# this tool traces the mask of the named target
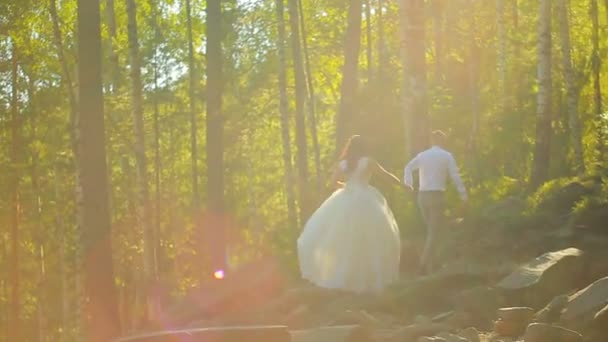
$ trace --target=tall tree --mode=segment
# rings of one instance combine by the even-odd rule
[[[199,182],[198,165],[198,148],[197,137],[198,133],[196,115],[196,88],[197,84],[196,69],[194,58],[193,35],[192,28],[191,0],[186,0],[185,4],[186,12],[186,18],[188,42],[188,56],[189,78],[189,96],[190,132],[191,154],[191,163],[192,183],[193,199],[192,206],[195,211],[200,209],[200,194],[198,182]]]
[[[283,155],[283,160],[285,171],[285,179],[286,197],[288,213],[288,223],[294,229],[297,225],[297,218],[295,202],[295,195],[293,185],[293,172],[292,161],[291,142],[289,124],[289,113],[287,91],[287,67],[285,49],[286,38],[285,31],[284,4],[284,0],[276,0],[276,8],[278,27],[278,40],[277,45],[279,64],[278,76],[279,94],[279,108],[281,120],[281,127]]]
[[[314,88],[313,76],[311,68],[310,55],[308,47],[308,37],[306,27],[306,22],[304,18],[304,13],[301,0],[298,0],[298,6],[300,23],[302,34],[302,44],[304,55],[308,100],[309,118],[310,132],[313,148],[317,186],[317,190],[321,190],[321,177],[322,179],[321,170],[320,149],[317,130],[316,105],[315,89]]]
[[[425,8],[423,0],[402,0],[400,4],[400,18],[402,35],[400,48],[403,55],[404,78],[403,93],[404,101],[403,105],[408,154],[412,157],[427,147],[429,140],[429,130],[430,126],[427,103],[428,99],[425,51]]]
[[[115,4],[114,0],[106,0],[106,18],[108,30],[110,47],[110,63],[112,79],[112,92],[116,94],[121,85],[121,75],[119,59],[116,46],[117,44],[117,30],[115,10]]]
[[[347,139],[349,134],[352,134],[352,127],[351,123],[356,115],[356,102],[358,87],[358,67],[361,39],[362,13],[362,4],[361,0],[351,0],[349,4],[347,18],[347,24],[344,51],[344,61],[342,69],[342,76],[340,100],[336,123],[336,151],[340,151]]]
[[[86,302],[87,332],[88,341],[108,341],[120,335],[120,327],[112,261],[111,230],[105,144],[104,113],[101,72],[101,53],[100,11],[99,0],[78,0],[78,45],[79,125],[80,137],[79,141],[80,155],[79,172],[81,176],[83,200],[83,216],[82,237],[84,264],[85,293],[88,298]]]
[[[19,90],[18,78],[19,66],[16,42],[13,38],[11,41],[11,93],[10,99],[11,117],[11,176],[11,219],[10,223],[11,229],[11,251],[9,265],[9,274],[11,286],[9,321],[10,328],[8,339],[10,341],[17,341],[21,340],[21,307],[20,270],[20,196],[19,185],[20,181],[21,149],[21,125],[19,111]]]
[[[594,113],[597,118],[597,128],[598,152],[601,157],[603,154],[605,146],[603,132],[602,104],[601,81],[601,63],[599,51],[599,21],[598,14],[599,10],[597,0],[591,0],[590,5],[591,3],[590,13],[592,21],[592,47],[593,45],[592,53],[593,87],[594,109]]]
[[[217,229],[216,236],[220,236],[219,240],[221,247],[213,257],[214,266],[223,266],[224,249],[223,238],[225,231],[225,222],[223,218],[224,206],[224,146],[223,142],[224,120],[222,113],[222,90],[223,86],[222,67],[222,15],[221,0],[208,0],[206,9],[207,21],[207,39],[206,43],[207,63],[207,84],[206,88],[207,100],[206,135],[208,207],[213,221],[208,225],[207,229]]]
[[[297,151],[296,154],[296,163],[298,175],[297,180],[299,197],[300,217],[307,217],[310,211],[310,193],[307,185],[308,179],[308,158],[304,106],[306,89],[303,58],[302,59],[301,46],[299,22],[299,13],[297,0],[288,0],[289,19],[291,31],[291,38],[295,85],[295,134]]]
[[[550,157],[550,149],[552,130],[552,113],[551,99],[552,89],[551,64],[551,0],[539,0],[538,35],[538,63],[537,61],[538,79],[537,110],[536,123],[536,136],[531,175],[530,178],[530,190],[534,190],[549,178]]]
[[[504,111],[506,108],[506,101],[507,97],[506,88],[507,58],[507,33],[505,19],[505,0],[496,0],[496,10],[497,18],[496,22],[497,28],[498,62],[499,82],[500,111]]]
[[[578,110],[579,92],[576,75],[572,61],[571,52],[570,29],[568,14],[568,10],[569,0],[558,0],[557,7],[559,26],[559,33],[561,49],[562,65],[566,87],[566,108],[568,117],[570,144],[573,154],[573,166],[578,173],[582,173],[585,169],[581,136],[581,131]]]
[[[132,99],[132,108],[135,138],[135,154],[137,166],[138,195],[139,210],[141,210],[140,222],[143,232],[143,258],[144,288],[147,288],[156,281],[157,277],[155,273],[155,248],[153,228],[151,221],[151,209],[150,207],[147,168],[147,160],[145,152],[145,136],[143,114],[143,102],[140,59],[139,54],[138,28],[137,24],[136,5],[135,0],[126,0],[128,20],[128,33],[130,64],[130,68]],[[155,309],[153,300],[149,291],[146,291],[147,314],[149,318],[155,316]]]

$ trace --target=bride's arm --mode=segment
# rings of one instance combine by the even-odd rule
[[[333,185],[342,186],[345,184],[341,181],[343,178],[343,173],[342,168],[340,164],[336,164],[333,169],[333,172],[330,180],[330,184]]]
[[[388,181],[390,181],[397,185],[401,185],[401,182],[398,177],[388,171],[382,167],[379,163],[374,160],[371,160],[372,168],[372,170],[379,174]]]

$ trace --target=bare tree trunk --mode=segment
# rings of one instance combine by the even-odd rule
[[[38,173],[39,155],[37,149],[38,136],[37,135],[37,121],[38,117],[37,110],[35,103],[35,88],[33,75],[27,75],[28,83],[28,94],[30,118],[29,122],[30,128],[30,137],[29,141],[31,158],[30,169],[30,179],[34,200],[33,207],[35,210],[35,224],[36,230],[33,236],[33,242],[36,247],[38,255],[38,262],[39,269],[37,289],[37,302],[38,340],[42,342],[47,340],[47,318],[45,302],[46,298],[45,289],[47,288],[46,279],[45,239],[42,221],[42,200],[40,188],[40,181]]]
[[[208,206],[211,222],[207,225],[208,229],[213,229],[217,242],[214,247],[217,249],[212,254],[212,266],[219,267],[225,270],[225,243],[224,238],[226,231],[226,223],[223,216],[224,212],[224,146],[223,142],[224,120],[222,109],[223,78],[222,67],[222,47],[221,43],[222,31],[222,15],[221,0],[208,0],[206,9],[207,19],[207,44],[206,48],[207,54],[207,85],[206,89],[207,97],[206,137],[207,163],[207,178]]]
[[[158,90],[159,64],[158,47],[161,41],[158,18],[158,5],[155,0],[150,0],[150,6],[153,12],[152,20],[152,24],[154,28],[154,52],[153,62],[154,92],[153,99],[154,121],[154,148],[155,182],[155,208],[154,213],[155,215],[153,237],[154,247],[154,272],[158,281],[160,274],[160,264],[159,262],[161,250],[161,179],[161,165],[160,142],[159,104],[158,99],[159,95]]]
[[[80,157],[79,141],[80,135],[78,127],[79,125],[79,114],[77,108],[76,92],[64,50],[62,34],[56,7],[56,0],[50,0],[50,6],[49,10],[53,24],[53,32],[54,42],[62,71],[62,84],[67,94],[70,113],[69,127],[71,148],[72,148],[72,161],[74,165],[75,173],[75,186],[74,190],[75,212],[75,230],[77,235],[81,235],[83,228],[83,201],[81,177],[80,166]],[[76,299],[73,311],[77,312],[76,317],[82,317],[81,306],[83,298],[83,294],[81,290],[81,274],[78,273],[74,276],[75,286],[74,290]],[[81,258],[81,246],[77,244],[75,255],[75,265],[80,266],[83,261]],[[74,321],[77,335],[81,333],[80,322],[80,318]],[[69,300],[64,297],[64,304],[69,304]],[[67,259],[62,261],[67,264]],[[68,277],[66,274],[66,283]]]
[[[286,36],[285,31],[284,4],[284,0],[276,0],[276,6],[278,26],[278,41],[277,46],[279,62],[278,78],[279,90],[279,108],[281,119],[282,147],[283,147],[283,161],[285,169],[285,183],[287,200],[288,218],[288,223],[291,228],[297,227],[297,216],[295,202],[295,195],[293,185],[293,170],[292,163],[291,142],[289,126],[289,113],[287,91],[287,79],[286,75],[287,67],[285,51]]]
[[[368,84],[372,82],[373,74],[372,47],[373,43],[372,38],[372,20],[371,7],[370,0],[364,0],[365,11],[366,33],[366,56],[367,76],[367,80]]]
[[[349,7],[347,17],[347,24],[344,49],[344,62],[342,72],[341,92],[340,103],[337,115],[336,126],[336,156],[347,140],[349,135],[353,133],[351,121],[356,117],[356,102],[358,87],[358,67],[361,39],[362,9],[362,5],[361,0],[353,0],[349,2]]]
[[[427,102],[428,102],[425,50],[425,9],[423,0],[401,0],[400,16],[402,28],[401,52],[403,56],[403,62],[405,75],[404,80],[404,119],[407,141],[408,155],[412,157],[429,146],[429,132],[430,126]]]
[[[480,59],[479,53],[480,53],[475,34],[477,26],[474,16],[471,16],[471,20],[469,32],[469,38],[470,42],[468,64],[468,79],[472,118],[472,125],[468,143],[468,147],[471,169],[476,183],[480,184],[482,179],[481,168],[479,164],[479,119],[480,115],[479,100],[479,85],[478,87],[479,72],[478,67]],[[469,6],[473,6],[472,1],[469,1]]]
[[[585,170],[585,166],[583,156],[583,150],[581,136],[581,131],[578,110],[579,92],[574,69],[572,64],[569,21],[568,14],[568,10],[569,0],[559,0],[557,3],[559,26],[560,30],[559,35],[561,44],[562,64],[566,86],[567,98],[567,108],[569,128],[570,146],[573,152],[573,163],[577,173],[582,174]]]
[[[388,59],[386,51],[385,35],[384,28],[384,18],[383,14],[384,8],[384,0],[378,0],[377,15],[377,45],[378,65],[376,73],[376,77],[379,83],[383,80],[384,76],[384,70],[388,64]]]
[[[186,0],[186,12],[188,40],[188,56],[189,78],[189,100],[190,122],[191,130],[190,134],[191,146],[191,167],[192,177],[193,199],[192,207],[195,212],[200,210],[200,200],[198,166],[197,120],[196,119],[196,85],[197,81],[196,74],[196,69],[194,61],[193,35],[192,31],[191,0]]]
[[[507,68],[507,35],[505,19],[505,0],[496,0],[497,20],[496,19],[497,28],[498,62],[499,84],[499,98],[500,111],[503,115],[506,108],[507,96],[506,88]]]
[[[304,68],[301,47],[298,4],[297,0],[288,0],[288,5],[291,33],[292,50],[294,65],[295,91],[296,98],[295,103],[295,123],[296,127],[295,131],[297,152],[296,150],[297,180],[299,199],[300,217],[307,217],[310,212],[310,193],[307,185],[308,179],[308,160],[305,116],[304,111],[305,94],[306,90]]]
[[[112,79],[112,93],[117,94],[119,89],[121,85],[121,75],[118,54],[116,51],[116,46],[117,32],[115,10],[115,5],[114,0],[106,0],[106,16],[109,36],[110,44],[110,60]]]
[[[21,305],[20,282],[20,200],[19,185],[20,181],[21,147],[21,121],[19,117],[18,82],[18,72],[19,68],[16,43],[13,39],[11,43],[12,47],[11,66],[11,146],[11,202],[11,219],[10,223],[11,251],[9,262],[9,275],[11,286],[9,323],[10,327],[8,341],[21,341]]]
[[[57,226],[57,232],[59,240],[59,266],[61,295],[61,326],[62,330],[69,334],[68,314],[70,311],[70,305],[68,289],[68,271],[66,247],[66,237],[65,224],[63,220],[63,214],[60,212],[58,204],[55,207],[55,222]],[[57,162],[55,162],[54,169],[54,184],[55,202],[60,204],[59,179],[58,174],[59,172]]]
[[[432,19],[432,23],[435,47],[435,79],[436,85],[440,85],[443,74],[443,63],[444,53],[443,49],[442,28],[443,20],[444,0],[432,0],[431,3],[433,16]]]
[[[140,223],[143,230],[143,240],[144,244],[143,253],[143,263],[144,281],[147,315],[147,320],[156,317],[157,309],[151,294],[149,290],[152,284],[156,282],[157,276],[154,271],[156,269],[155,262],[155,247],[153,229],[151,221],[151,212],[149,194],[147,168],[147,160],[145,152],[145,139],[143,113],[143,100],[138,35],[136,8],[135,0],[126,0],[127,4],[129,49],[130,61],[130,69],[132,85],[132,96],[133,116],[135,136],[135,153],[137,168],[139,210],[141,210],[141,219]]]
[[[552,129],[551,125],[552,119],[551,96],[552,92],[551,63],[551,0],[539,0],[538,49],[538,82],[539,88],[537,98],[537,108],[536,137],[532,168],[532,172],[530,178],[530,190],[533,191],[548,179],[549,175],[550,157],[550,142],[552,133]]]
[[[605,147],[604,136],[603,132],[602,105],[601,82],[601,62],[599,54],[599,27],[598,12],[599,12],[597,0],[591,0],[591,6],[590,13],[592,21],[592,41],[593,47],[592,54],[593,84],[594,111],[597,118],[597,126],[598,154],[602,158]]]
[[[319,191],[321,190],[322,174],[321,169],[320,150],[317,131],[316,114],[316,101],[314,85],[307,40],[308,40],[302,5],[302,1],[298,0],[299,13],[300,23],[302,34],[303,51],[304,51],[307,86],[308,94],[308,101],[309,117],[310,131],[313,147],[315,165],[317,189]]]
[[[81,155],[79,171],[81,175],[83,200],[83,225],[82,240],[84,261],[85,291],[88,297],[86,308],[88,341],[107,341],[117,337],[120,333],[112,260],[111,235],[111,221],[110,217],[105,142],[103,98],[101,72],[101,39],[99,2],[78,0],[78,58],[79,112],[80,118],[78,127],[80,132],[79,146]]]

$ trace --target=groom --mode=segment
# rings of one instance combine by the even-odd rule
[[[448,174],[458,191],[463,202],[467,202],[467,193],[460,176],[457,164],[452,154],[444,149],[447,139],[446,134],[438,130],[431,133],[432,147],[420,153],[406,165],[404,175],[404,185],[413,190],[413,171],[419,169],[419,180],[418,205],[427,228],[427,237],[420,263],[421,272],[431,273],[433,269],[433,260],[443,234],[444,214],[445,207],[444,202],[444,196]]]

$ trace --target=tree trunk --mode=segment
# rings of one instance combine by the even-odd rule
[[[84,208],[80,167],[80,154],[79,139],[80,137],[78,105],[73,82],[69,67],[65,55],[62,33],[56,8],[56,0],[51,0],[49,8],[53,25],[53,32],[54,42],[62,71],[62,75],[61,80],[67,94],[70,113],[70,117],[68,130],[70,133],[70,142],[73,156],[72,157],[73,164],[75,171],[75,186],[74,190],[75,212],[75,231],[79,237],[83,230],[83,216]],[[81,307],[81,302],[83,299],[83,294],[81,291],[81,274],[79,273],[74,276],[75,286],[74,290],[76,299],[74,308],[68,309],[77,312],[76,317],[82,316]],[[81,246],[76,246],[75,259],[75,265],[79,266],[83,263]],[[80,319],[74,321],[77,335],[81,333],[80,324]],[[66,259],[62,261],[66,266],[64,270],[67,272],[67,265],[68,261]],[[64,297],[64,304],[69,305],[68,299]],[[66,273],[66,286],[67,287],[68,276]],[[67,252],[64,256],[67,258]]]
[[[536,137],[532,168],[530,179],[530,190],[533,191],[545,182],[549,178],[550,156],[550,148],[552,129],[551,125],[552,119],[551,96],[552,92],[551,63],[551,0],[539,0],[538,49],[538,84],[539,88],[537,96],[537,106]]]
[[[594,114],[596,115],[597,127],[598,154],[602,160],[605,146],[603,130],[602,107],[601,80],[601,62],[599,54],[599,25],[598,12],[599,12],[597,0],[591,0],[591,6],[590,13],[592,21],[592,43],[593,47],[592,56],[593,82]]]
[[[155,268],[154,252],[155,247],[153,229],[151,222],[151,210],[150,206],[147,169],[147,160],[145,152],[145,148],[143,112],[143,100],[138,35],[136,8],[135,0],[127,0],[128,32],[130,63],[130,70],[132,85],[132,104],[135,140],[135,154],[137,166],[138,194],[139,210],[141,219],[140,224],[143,230],[143,261],[144,283],[147,313],[147,318],[150,319],[156,317],[157,309],[149,289],[157,280],[157,276],[154,272]]]
[[[482,169],[479,163],[479,123],[480,119],[479,96],[479,88],[478,84],[479,74],[479,70],[480,52],[475,35],[477,26],[474,16],[471,16],[469,35],[469,41],[468,74],[469,92],[472,117],[472,121],[468,144],[468,153],[470,160],[471,173],[476,184],[480,184],[482,180]],[[473,7],[473,2],[469,0],[469,6]]]
[[[9,276],[11,284],[11,289],[9,323],[10,328],[8,339],[10,341],[17,341],[21,340],[21,305],[20,282],[20,260],[19,256],[20,244],[20,193],[19,193],[21,154],[21,124],[19,116],[18,83],[18,74],[19,68],[16,43],[13,39],[11,43],[12,47],[11,66],[11,146],[10,150],[11,154],[11,219],[10,223],[11,251],[9,262]]]
[[[116,25],[115,6],[114,0],[106,0],[106,17],[108,29],[109,38],[110,42],[110,60],[112,80],[112,93],[117,94],[120,88],[121,84],[121,75],[118,54],[116,51],[116,47],[117,31]]]
[[[384,72],[385,68],[389,65],[386,51],[383,10],[384,10],[384,0],[378,0],[377,15],[377,45],[378,65],[376,73],[376,78],[378,81],[378,85],[384,78]]]
[[[154,94],[153,99],[154,121],[154,148],[155,192],[155,208],[154,213],[155,215],[153,237],[154,247],[154,268],[153,272],[157,278],[160,276],[160,264],[159,262],[161,250],[161,200],[161,160],[160,145],[159,100],[159,91],[158,82],[159,74],[158,47],[161,42],[158,19],[158,6],[155,0],[149,1],[153,12],[152,24],[154,28],[154,52],[153,62]]]
[[[432,0],[431,4],[433,13],[432,22],[433,31],[435,48],[435,80],[436,86],[440,86],[443,73],[443,60],[444,56],[443,45],[442,32],[444,0]]]
[[[429,132],[430,126],[427,103],[427,84],[425,50],[425,9],[423,0],[402,0],[400,11],[402,30],[401,52],[403,56],[404,74],[404,119],[407,141],[408,156],[412,157],[429,146]]]
[[[199,190],[198,159],[197,127],[196,112],[196,69],[194,59],[193,37],[192,28],[191,3],[190,0],[186,0],[186,18],[188,41],[188,56],[189,78],[189,105],[190,123],[191,129],[190,133],[191,147],[191,166],[192,180],[193,198],[192,207],[195,212],[200,210],[200,194]]]
[[[301,44],[300,36],[298,6],[297,0],[288,0],[289,15],[291,30],[292,51],[294,63],[295,93],[295,124],[296,126],[295,131],[297,152],[296,153],[296,162],[298,174],[297,179],[299,197],[300,217],[307,217],[310,212],[310,196],[307,184],[308,180],[308,166],[307,143],[305,121],[304,106],[306,87],[303,61],[300,44]]]
[[[372,20],[371,7],[370,0],[364,0],[365,10],[366,34],[366,55],[367,77],[367,81],[369,85],[372,81],[373,76],[372,47],[373,43],[372,38]]]
[[[276,6],[278,26],[278,41],[277,46],[279,62],[278,78],[279,90],[279,108],[281,120],[281,126],[283,154],[283,161],[285,169],[285,179],[286,195],[288,214],[288,223],[290,227],[295,229],[297,226],[297,218],[295,202],[295,195],[293,185],[293,172],[292,161],[291,142],[289,126],[289,113],[287,91],[287,79],[286,75],[287,67],[285,49],[285,44],[286,40],[285,35],[284,0],[276,0]]]
[[[507,35],[505,19],[505,0],[496,0],[497,20],[496,19],[497,28],[498,71],[499,75],[499,89],[498,96],[500,97],[498,102],[500,106],[499,112],[504,115],[507,105],[506,106],[507,98],[506,86],[507,70]]]
[[[336,155],[338,154],[347,140],[349,135],[353,133],[351,123],[356,116],[356,102],[358,87],[358,67],[361,39],[362,4],[360,0],[352,0],[349,3],[344,51],[344,62],[342,70],[341,95],[336,124]]]
[[[582,174],[585,170],[582,145],[580,124],[578,110],[579,92],[574,69],[572,64],[569,20],[568,15],[568,8],[569,0],[559,0],[557,3],[559,26],[560,30],[559,35],[561,44],[562,60],[562,65],[566,87],[566,106],[568,118],[570,143],[573,154],[573,161],[574,167],[578,174]]]
[[[66,237],[65,224],[63,220],[63,216],[57,204],[55,207],[55,220],[59,242],[59,270],[61,293],[61,322],[60,326],[62,330],[68,332],[69,330],[69,323],[68,314],[70,311],[70,304],[68,290],[68,271],[66,247],[67,242]],[[54,170],[54,186],[55,202],[60,203],[61,198],[59,190],[59,180],[58,173],[59,171],[57,163],[55,161]]]
[[[81,150],[79,168],[82,182],[83,212],[82,240],[84,261],[85,291],[88,298],[86,309],[88,341],[107,341],[117,337],[120,333],[112,260],[111,234],[105,142],[103,98],[101,72],[101,42],[99,2],[78,0],[78,58],[79,112],[80,118],[78,127],[80,132],[79,146]]]
[[[225,243],[224,239],[226,226],[223,216],[224,212],[224,155],[223,132],[224,127],[222,111],[222,90],[223,86],[222,71],[222,47],[221,43],[222,31],[222,19],[221,0],[208,0],[206,9],[207,19],[207,40],[206,44],[207,60],[207,83],[206,92],[207,96],[206,139],[208,207],[211,221],[206,225],[206,229],[213,230],[213,237],[218,242],[211,245],[215,249],[210,258],[215,271],[219,268],[223,270],[225,261]]]
[[[321,191],[322,174],[321,170],[320,149],[318,139],[316,117],[316,100],[309,52],[307,41],[308,40],[302,4],[302,0],[298,0],[298,4],[300,23],[302,34],[303,51],[304,51],[307,86],[308,94],[308,102],[309,116],[310,132],[313,145],[313,149],[315,165],[317,191]]]

